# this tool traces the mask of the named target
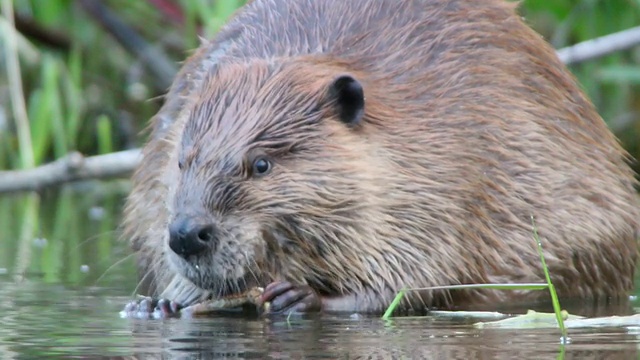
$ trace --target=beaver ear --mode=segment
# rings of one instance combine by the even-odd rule
[[[335,102],[340,120],[350,126],[357,125],[361,120],[364,114],[364,101],[365,103],[363,88],[359,81],[349,75],[341,75],[334,79],[330,86],[329,93],[331,97]]]

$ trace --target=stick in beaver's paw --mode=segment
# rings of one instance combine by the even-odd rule
[[[188,318],[199,316],[208,315],[221,310],[239,307],[245,305],[254,305],[258,307],[262,304],[261,299],[264,289],[260,287],[254,287],[244,293],[217,299],[208,300],[188,306],[180,310],[180,316]]]

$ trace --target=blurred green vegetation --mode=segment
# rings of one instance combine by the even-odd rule
[[[71,149],[90,155],[140,146],[145,138],[139,134],[161,103],[161,97],[166,89],[156,74],[152,73],[141,59],[116,40],[82,5],[83,1],[61,0],[14,0],[13,5],[19,34],[18,44],[23,92],[29,118],[35,163],[40,164],[62,156]],[[176,70],[182,60],[199,44],[198,36],[211,37],[224,22],[244,0],[104,0],[87,2],[100,3],[140,37],[164,53]],[[557,48],[637,26],[640,22],[640,0],[523,0],[520,11],[529,24]],[[632,49],[570,67],[607,122],[634,156],[640,155],[640,126],[638,86],[640,82],[639,49]],[[14,125],[6,66],[6,53],[3,45],[0,67],[0,169],[18,168],[20,164],[19,143]],[[1,33],[6,36],[8,27],[3,26]]]
[[[153,74],[147,72],[141,60],[121,46],[112,35],[84,10],[79,1],[63,0],[42,1],[38,0],[17,0],[13,2],[16,27],[19,34],[17,42],[24,96],[29,120],[35,163],[40,164],[59,158],[71,150],[78,150],[86,155],[90,155],[141,146],[140,131],[159,106],[166,87],[159,87]],[[161,49],[175,67],[199,44],[198,35],[211,36],[230,14],[244,2],[240,1],[139,1],[112,0],[103,2],[112,13],[153,46]],[[20,164],[20,145],[14,124],[10,93],[11,89],[6,70],[6,49],[2,45],[0,63],[0,169],[18,168]],[[172,4],[184,14],[180,17],[172,17],[162,11]],[[0,40],[4,42],[9,31],[3,13]]]

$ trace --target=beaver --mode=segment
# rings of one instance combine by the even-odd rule
[[[545,281],[531,222],[534,218],[551,278],[561,298],[623,297],[633,289],[640,227],[639,199],[630,156],[622,147],[550,45],[520,18],[516,4],[501,0],[307,0],[254,0],[238,10],[212,40],[205,40],[180,69],[161,109],[151,120],[151,133],[124,209],[123,234],[137,254],[141,282],[157,306],[169,312],[206,299],[238,294],[255,286],[265,287],[261,300],[270,304],[270,313],[350,312],[377,313],[385,310],[400,289],[476,283],[537,283]],[[398,311],[467,308],[549,298],[544,291],[484,290],[407,291]]]

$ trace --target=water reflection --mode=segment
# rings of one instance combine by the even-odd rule
[[[444,322],[438,323],[423,319],[401,319],[388,324],[376,319],[335,319],[326,318],[301,320],[290,324],[283,322],[240,321],[231,319],[219,319],[196,322],[175,322],[152,328],[157,337],[142,336],[140,344],[148,347],[154,340],[156,345],[146,355],[158,354],[158,349],[162,349],[162,354],[170,357],[193,356],[204,358],[235,357],[244,358],[418,358],[448,359],[515,358],[554,358],[561,352],[557,333],[541,330],[521,331],[473,330],[467,326]],[[636,337],[621,331],[597,334],[600,345],[594,344],[593,334],[587,332],[571,334],[574,341],[565,351],[565,358],[615,358],[623,359],[636,358]],[[149,335],[149,326],[138,324],[140,333]]]
[[[44,283],[61,283],[79,285],[105,285],[119,275],[129,278],[133,263],[129,250],[117,241],[120,213],[127,187],[117,182],[109,186],[87,185],[80,187],[66,187],[59,191],[42,193],[29,193],[0,197],[0,273],[10,273],[14,278],[25,277],[39,277]]]
[[[558,330],[517,330],[474,329],[467,320],[432,318],[399,318],[384,322],[376,317],[321,317],[265,319],[227,315],[201,319],[144,320],[120,318],[119,312],[132,295],[136,286],[135,269],[125,244],[117,242],[117,226],[125,188],[108,191],[65,190],[60,193],[38,197],[28,195],[0,198],[0,270],[0,305],[0,358],[92,357],[129,358],[261,358],[399,359],[406,358],[449,359],[546,359],[562,357],[566,359],[638,359],[639,329],[570,329],[571,342],[562,352]],[[565,304],[577,312],[605,315],[627,313],[632,309],[629,304],[601,304],[586,310],[578,310],[579,304]]]

